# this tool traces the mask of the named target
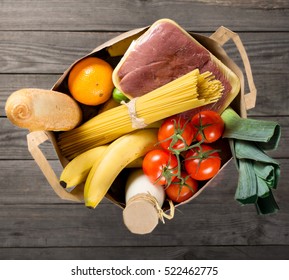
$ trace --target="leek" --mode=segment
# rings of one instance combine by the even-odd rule
[[[257,213],[260,215],[264,215],[274,213],[278,211],[279,209],[278,204],[277,204],[271,191],[270,191],[269,195],[265,197],[258,197],[257,203],[254,205],[256,205]]]
[[[256,176],[253,169],[252,162],[248,160],[242,160],[242,158],[239,162],[239,177],[238,184],[235,195],[235,199],[241,203],[242,204],[246,204],[255,203],[257,200],[257,183]]]
[[[241,118],[232,108],[228,108],[222,113],[222,117],[225,122],[226,127],[225,131],[223,135],[224,138],[237,139],[241,140],[252,141],[258,143],[263,150],[271,150],[276,149],[279,143],[281,133],[280,131],[281,129],[279,124],[273,121],[262,120],[250,119]]]
[[[242,204],[255,204],[258,214],[265,214],[274,213],[279,210],[277,203],[274,198],[272,190],[277,188],[280,175],[280,168],[279,163],[268,155],[265,151],[277,148],[279,143],[281,133],[281,129],[278,123],[270,121],[247,119],[241,118],[233,109],[229,108],[223,112],[222,117],[225,123],[225,130],[222,138],[229,138],[230,148],[239,173],[238,183],[235,194],[235,199]]]

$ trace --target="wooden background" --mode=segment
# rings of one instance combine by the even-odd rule
[[[289,259],[289,151],[287,145],[289,134],[288,122],[289,54],[289,0],[238,0],[144,1],[70,0],[64,1],[22,0],[0,0],[0,125],[1,129],[0,156],[0,259],[213,259]],[[215,182],[196,199],[178,210],[174,219],[158,226],[152,234],[141,236],[131,234],[122,223],[122,210],[106,200],[95,210],[86,209],[83,205],[60,200],[53,192],[28,152],[26,141],[26,132],[11,125],[5,116],[4,107],[8,95],[17,89],[27,87],[50,88],[66,68],[74,61],[109,39],[125,31],[151,24],[156,20],[164,17],[174,19],[187,30],[209,35],[222,25],[239,33],[248,53],[258,93],[257,106],[248,113],[250,117],[276,120],[282,125],[282,137],[279,149],[271,153],[280,162],[282,175],[278,189],[274,193],[281,209],[277,215],[257,216],[254,207],[241,207],[234,199],[237,172],[232,162],[227,166],[225,172],[216,178]],[[60,172],[61,168],[50,145],[46,143],[43,147],[55,171]],[[241,60],[234,46],[229,43],[225,46],[232,59],[241,66]]]

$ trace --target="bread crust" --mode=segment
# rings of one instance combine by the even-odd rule
[[[55,91],[32,88],[25,88],[13,92],[6,101],[5,109],[8,119],[15,125],[22,128],[25,128],[31,131],[43,130],[48,131],[66,131],[72,129],[81,123],[82,119],[82,112],[77,102],[73,98],[66,94]]]

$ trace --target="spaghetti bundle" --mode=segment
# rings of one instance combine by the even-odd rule
[[[150,124],[173,115],[217,101],[221,97],[223,89],[222,83],[213,76],[211,72],[207,72],[200,74],[198,68],[187,74],[168,83],[140,97],[133,99],[129,102],[99,114],[75,129],[65,132],[59,135],[58,143],[63,155],[69,159],[73,158],[77,155],[92,148],[108,143],[123,135]]]

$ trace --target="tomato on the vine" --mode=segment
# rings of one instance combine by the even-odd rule
[[[194,127],[198,130],[198,133],[196,139],[199,142],[203,140],[204,143],[211,143],[217,140],[222,136],[224,129],[224,122],[220,115],[217,112],[213,111],[201,111],[201,112],[195,115],[192,119],[192,123]]]
[[[167,150],[155,149],[148,152],[145,156],[143,160],[143,164],[142,165],[144,173],[154,185],[166,185],[171,183],[171,182],[176,176],[178,172],[178,161],[175,155]]]
[[[167,149],[179,150],[184,148],[190,145],[195,137],[196,131],[190,122],[179,116],[173,116],[164,120],[158,131],[158,141],[162,148]]]
[[[201,144],[200,147],[196,147],[191,149],[186,152],[185,157],[185,161],[184,163],[185,169],[191,177],[195,179],[200,181],[207,180],[211,178],[217,174],[221,166],[221,159],[218,152],[211,147],[207,145]]]
[[[183,181],[179,178],[176,177],[172,182],[165,190],[167,196],[173,201],[179,203],[184,201],[188,199],[194,195],[198,190],[198,182],[192,178],[185,172],[183,171],[181,175],[184,181]]]

